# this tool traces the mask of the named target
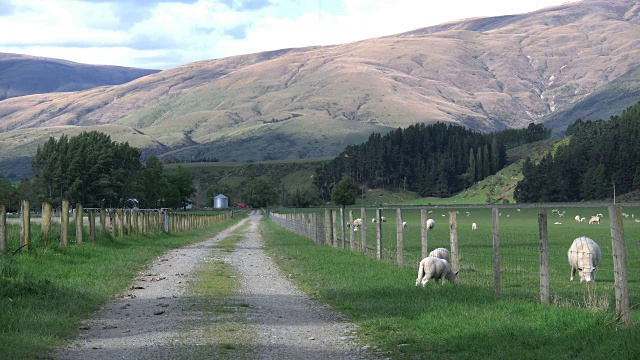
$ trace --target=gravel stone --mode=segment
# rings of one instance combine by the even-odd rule
[[[154,260],[145,271],[135,278],[130,288],[96,313],[94,317],[80,325],[81,334],[66,346],[55,351],[51,356],[55,359],[71,360],[76,359],[184,359],[191,358],[189,339],[184,339],[184,334],[199,330],[190,328],[196,322],[190,322],[189,303],[184,297],[185,291],[192,278],[192,273],[203,262],[212,260],[210,255],[215,244],[248,221],[250,225],[242,234],[244,238],[237,244],[234,252],[226,254],[223,260],[234,266],[238,274],[237,279],[241,285],[237,297],[249,306],[233,310],[245,318],[244,326],[251,327],[251,333],[256,334],[246,346],[252,354],[243,354],[252,359],[375,359],[379,358],[357,344],[357,325],[347,322],[345,316],[331,310],[328,305],[316,302],[300,291],[265,252],[259,230],[260,214],[252,213],[248,218],[206,241],[170,251]]]

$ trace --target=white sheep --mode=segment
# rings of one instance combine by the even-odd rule
[[[386,222],[386,220],[387,220],[385,216],[381,216],[380,219],[381,222]]]
[[[441,279],[444,286],[444,278],[455,283],[458,279],[458,273],[452,271],[451,267],[448,261],[435,257],[427,257],[421,261],[418,267],[418,277],[416,280],[415,286],[417,286],[421,283],[423,287],[425,287],[429,279],[433,278],[436,283],[440,283]]]
[[[403,229],[404,228],[407,228],[408,225],[406,221],[405,220],[402,224]]]
[[[575,219],[576,222],[580,222],[580,218],[581,219],[579,215],[576,215],[574,219]]]
[[[594,216],[589,220],[589,224],[600,224],[600,217],[596,216]]]
[[[590,282],[595,281],[595,275],[597,268],[597,266],[602,256],[600,248],[596,242],[588,237],[582,236],[574,240],[568,251],[568,258],[571,269],[571,274],[570,281],[574,280],[576,270],[579,271],[580,282]]]
[[[353,220],[353,224],[350,223],[348,222],[346,226],[350,228],[353,225],[354,229],[354,231],[358,231],[358,228],[362,226],[362,219],[360,218],[356,218],[358,219]]]
[[[428,255],[430,257],[434,257],[442,259],[447,260],[447,262],[450,262],[450,253],[448,249],[444,248],[440,247],[442,248],[437,248],[431,251]]]
[[[435,221],[432,219],[428,219],[426,223],[427,227],[428,230],[433,229],[435,226]]]
[[[586,218],[585,220],[585,217],[581,217],[580,220],[580,222],[585,222]]]
[[[477,230],[477,225],[474,221],[474,223],[472,223],[472,230]]]
[[[372,223],[376,223],[376,219],[374,218],[371,219]]]
[[[469,217],[470,216],[470,212],[468,211],[464,213],[467,215],[465,216]]]

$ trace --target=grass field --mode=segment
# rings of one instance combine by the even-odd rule
[[[612,311],[615,307],[614,273],[608,212],[606,208],[558,208],[566,212],[564,219],[548,210],[548,241],[551,301],[557,305],[571,307],[585,307],[597,310]],[[499,227],[501,277],[500,282],[502,295],[534,301],[540,301],[540,250],[538,228],[538,209],[527,209],[505,208],[500,210]],[[440,247],[450,248],[449,211],[457,211],[457,228],[460,271],[460,283],[467,285],[493,289],[493,243],[491,209],[434,208],[429,217],[435,219],[436,227],[428,232],[428,250]],[[573,240],[580,236],[587,236],[595,240],[602,249],[603,257],[598,267],[596,283],[588,286],[578,281],[570,282],[570,269],[567,257],[567,252]],[[622,208],[630,217],[624,220],[630,302],[634,321],[640,321],[640,272],[640,223],[635,222],[635,212],[640,216],[640,208]],[[414,270],[421,258],[420,209],[409,209],[402,210],[402,217],[409,225],[403,232],[404,265]],[[382,226],[383,262],[397,264],[397,244],[396,211],[392,209],[384,209],[381,214],[388,219]],[[370,208],[367,212],[367,246],[375,247],[376,228],[370,219],[374,217],[374,210]],[[575,214],[588,218],[601,212],[604,216],[599,225],[574,222]],[[474,222],[478,224],[478,231],[472,231],[470,225]],[[361,232],[354,232],[355,240],[360,242]],[[360,217],[360,209],[353,209],[355,218]],[[368,248],[368,255],[375,257],[374,248]],[[465,211],[470,211],[470,216],[466,216]],[[345,215],[348,221],[348,210]]]
[[[430,283],[424,288],[414,286],[416,271],[412,268],[401,268],[387,262],[379,262],[361,254],[317,245],[311,241],[281,228],[270,221],[263,223],[263,236],[273,257],[301,287],[319,299],[330,303],[336,309],[348,315],[350,320],[360,325],[359,336],[362,345],[374,345],[380,347],[382,357],[396,359],[633,359],[640,357],[640,329],[636,323],[629,327],[616,325],[611,312],[543,305],[536,302],[493,295],[491,288],[470,280],[466,274],[462,274],[460,283],[441,286]],[[439,221],[433,233],[433,246],[444,245],[443,222]],[[467,254],[471,251],[481,253],[483,248],[470,245],[461,246],[462,263],[470,264]],[[504,228],[520,233],[519,228],[506,222]],[[563,275],[564,283],[568,283],[568,267],[565,271]],[[475,220],[480,222],[485,216],[477,213]],[[607,281],[606,273],[597,280]],[[464,235],[461,228],[461,242]]]
[[[241,220],[244,216],[240,215],[212,227],[182,233],[137,235],[114,239],[107,237],[99,237],[96,242],[64,247],[57,246],[59,231],[48,239],[39,238],[39,228],[34,226],[31,251],[25,252],[14,252],[18,247],[16,233],[20,231],[18,226],[9,224],[7,232],[9,253],[0,255],[0,359],[45,359],[53,348],[76,336],[78,331],[77,325],[80,320],[86,318],[102,304],[110,300],[112,296],[124,290],[149,261],[169,250],[205,240],[223,229]]]

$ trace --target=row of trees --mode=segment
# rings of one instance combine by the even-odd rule
[[[325,199],[329,198],[331,188],[345,176],[351,177],[359,184],[374,188],[400,189],[415,191],[422,196],[447,196],[459,191],[503,168],[506,163],[506,147],[495,134],[482,134],[460,126],[441,123],[427,125],[420,123],[404,129],[399,128],[384,135],[374,132],[364,144],[349,146],[331,162],[317,170],[316,183]]]
[[[162,163],[156,158],[149,158],[145,165],[141,161],[141,151],[126,144],[112,141],[108,135],[95,131],[82,133],[70,138],[63,134],[60,138],[49,138],[43,145],[39,146],[32,161],[33,181],[24,180],[16,188],[10,187],[5,201],[13,211],[20,199],[28,199],[36,208],[43,200],[57,205],[64,199],[68,199],[71,203],[80,202],[86,207],[130,207],[153,208],[162,207],[177,208],[186,206],[195,190],[189,172],[181,167],[174,173],[169,174],[164,171]]]
[[[568,145],[559,147],[554,155],[548,153],[537,165],[530,159],[526,159],[523,168],[524,179],[518,183],[514,193],[515,199],[520,202],[556,202],[590,200],[598,200],[614,197],[614,187],[617,194],[626,193],[640,188],[640,102],[626,109],[620,116],[612,116],[609,121],[586,121],[578,120],[567,128],[567,133],[572,136]]]

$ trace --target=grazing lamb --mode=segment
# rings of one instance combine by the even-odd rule
[[[348,222],[346,226],[350,228],[353,225],[354,229],[354,231],[358,231],[358,228],[362,226],[362,219],[360,218],[356,218],[358,219],[353,220],[353,224],[350,223]]]
[[[425,287],[429,279],[433,278],[439,284],[441,279],[444,286],[444,278],[455,283],[458,279],[458,272],[454,273],[448,261],[435,257],[426,257],[420,263],[418,269],[418,277],[416,280],[415,286],[417,286],[421,283],[423,287]]]
[[[406,221],[405,220],[402,224],[403,229],[404,228],[407,228],[408,225]]]
[[[466,211],[468,212],[465,212],[466,216],[469,217],[470,216],[470,212]]]
[[[371,219],[372,223],[376,223],[376,219],[374,218]]]
[[[582,236],[574,240],[568,251],[568,258],[571,269],[571,274],[570,281],[574,280],[576,270],[579,272],[580,282],[590,282],[595,281],[595,275],[597,268],[597,266],[602,256],[600,248],[596,242],[588,237]]]
[[[580,222],[585,222],[586,218],[585,220],[585,217],[581,217],[580,220]]]
[[[428,219],[426,223],[427,227],[428,230],[433,229],[435,226],[435,221],[432,219]]]
[[[477,230],[477,225],[474,221],[474,223],[472,223],[472,230]]]
[[[450,253],[448,249],[444,248],[436,248],[430,252],[428,256],[430,257],[434,257],[442,259],[447,260],[447,262],[450,262]]]
[[[581,219],[579,215],[576,215],[574,219],[575,219],[576,222],[580,222],[580,218]]]
[[[600,224],[600,218],[601,217],[595,216],[593,217],[589,220],[589,224]]]

